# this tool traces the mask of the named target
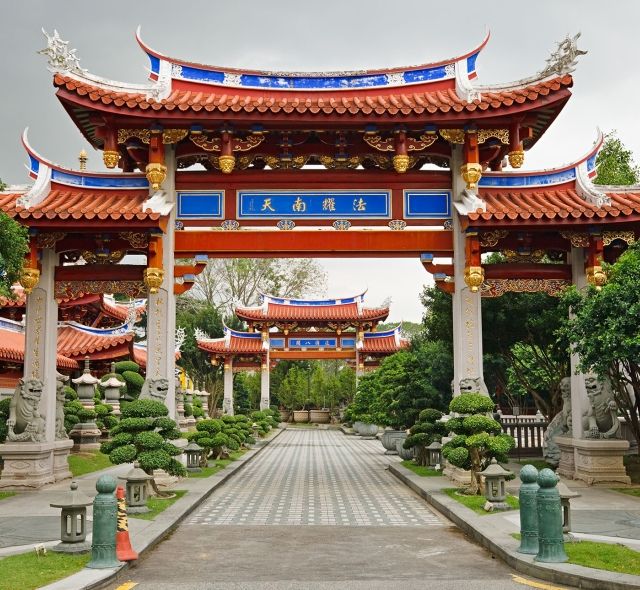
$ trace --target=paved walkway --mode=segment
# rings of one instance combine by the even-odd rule
[[[366,441],[334,431],[290,430],[273,441],[257,460],[249,464],[205,501],[173,534],[127,575],[137,590],[232,589],[381,588],[471,590],[490,587],[500,590],[524,588],[512,579],[511,570],[477,545],[467,541],[461,533],[388,472],[389,463],[397,463],[399,458],[384,456],[380,441]]]

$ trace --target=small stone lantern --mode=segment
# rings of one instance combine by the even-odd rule
[[[559,481],[557,487],[560,496],[563,515],[563,532],[565,535],[570,533],[571,529],[571,516],[570,501],[572,498],[579,497],[580,494],[569,489],[563,482]]]
[[[115,376],[115,363],[111,363],[111,377],[101,382],[102,387],[104,388],[105,396],[105,402],[113,406],[113,412],[116,416],[120,414],[120,405],[121,389],[126,383]]]
[[[126,495],[127,513],[133,514],[137,514],[149,512],[147,505],[148,493],[148,483],[153,478],[140,468],[139,463],[135,462],[133,467],[125,476],[120,478],[126,481]]]
[[[50,506],[56,508],[61,508],[61,542],[50,549],[53,551],[68,553],[76,553],[87,552],[92,547],[86,540],[86,522],[87,506],[92,505],[92,499],[78,490],[78,482],[72,481],[70,486],[71,492],[66,494],[64,500],[56,503],[51,503]]]
[[[203,448],[194,441],[192,441],[184,448],[184,452],[186,456],[186,467],[189,472],[201,472],[200,464]]]
[[[88,355],[84,361],[84,369],[82,375],[78,378],[72,380],[76,387],[78,398],[84,407],[91,409],[94,409],[94,398],[97,384],[99,383],[99,379],[92,375],[90,369],[90,361]]]
[[[254,439],[258,442],[260,438],[258,424],[254,422],[252,425],[252,434]]]
[[[485,498],[493,505],[493,509],[502,510],[506,510],[510,508],[506,501],[506,478],[511,475],[511,472],[506,470],[498,464],[495,458],[492,458],[491,463],[481,474],[485,479]]]
[[[438,441],[434,441],[429,445],[426,448],[429,454],[428,459],[428,464],[430,467],[439,468],[442,458],[442,454],[441,450],[443,445]]]

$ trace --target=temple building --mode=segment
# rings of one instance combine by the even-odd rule
[[[23,137],[33,185],[0,192],[0,209],[30,229],[30,248],[21,281],[26,295],[24,375],[34,389],[42,388],[40,412],[47,423],[42,440],[5,444],[0,448],[5,464],[0,486],[39,485],[58,478],[66,441],[55,441],[56,336],[59,313],[65,299],[108,293],[147,298],[147,380],[168,379],[167,407],[175,413],[175,296],[190,288],[208,258],[277,257],[408,257],[420,259],[440,287],[452,294],[454,341],[454,394],[463,378],[483,381],[481,298],[511,291],[543,291],[555,295],[567,284],[600,286],[607,280],[601,261],[614,261],[640,232],[640,188],[594,187],[595,161],[602,138],[573,164],[539,172],[521,170],[527,155],[570,101],[578,57],[577,36],[563,40],[537,73],[512,83],[480,84],[477,66],[489,37],[463,55],[417,66],[350,72],[264,72],[198,64],[164,55],[137,38],[150,63],[148,83],[134,84],[105,79],[81,69],[77,53],[55,33],[47,38],[46,55],[56,97],[81,134],[102,156],[108,172],[87,172],[85,159],[78,170],[60,166],[35,151]],[[268,314],[280,304],[267,300],[266,310],[241,310],[253,331],[242,337],[228,331],[229,345],[242,339],[262,365],[264,355],[291,354],[295,328]],[[581,417],[588,405],[584,379],[573,356],[571,397],[574,414]],[[575,419],[569,452],[576,470],[597,455],[584,450],[582,423]],[[342,353],[345,323],[338,319],[330,330]],[[499,251],[507,262],[489,265],[481,255]],[[280,347],[262,339],[279,327]],[[142,264],[127,264],[128,253],[147,260]],[[212,354],[229,357],[221,345]]]
[[[247,323],[249,331],[241,332],[225,327],[225,335],[221,338],[211,339],[202,334],[197,335],[198,347],[209,354],[213,365],[223,364],[224,370],[224,391],[223,412],[233,414],[233,370],[261,370],[261,393],[260,408],[265,409],[270,407],[270,384],[269,373],[273,364],[280,360],[324,360],[341,359],[353,365],[358,376],[366,369],[378,366],[382,358],[409,346],[409,341],[400,337],[400,325],[390,330],[375,332],[376,326],[387,318],[390,308],[368,308],[363,306],[364,294],[346,298],[318,300],[273,297],[262,294],[262,305],[255,307],[235,307],[236,316]]]

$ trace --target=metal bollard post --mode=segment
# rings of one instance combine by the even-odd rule
[[[538,475],[538,483],[540,487],[537,493],[537,502],[539,549],[534,560],[542,562],[559,563],[569,560],[564,550],[563,529],[563,522],[560,495],[556,486],[559,478],[551,469],[542,469]]]
[[[117,501],[114,493],[117,483],[116,479],[109,475],[103,475],[97,480],[96,487],[98,493],[93,502],[93,523],[92,554],[91,559],[86,567],[98,569],[118,567],[122,564],[117,560],[116,551],[117,507]]]
[[[521,553],[536,555],[539,549],[538,532],[537,494],[539,487],[537,482],[538,476],[538,470],[532,465],[529,464],[522,467],[520,474],[521,484],[519,494],[520,514],[521,542],[517,551]]]

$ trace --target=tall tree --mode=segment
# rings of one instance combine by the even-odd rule
[[[627,149],[617,135],[617,131],[613,130],[605,135],[605,140],[601,149],[596,158],[597,172],[597,177],[594,184],[607,185],[625,185],[636,184],[640,177],[640,169],[634,161],[632,151]]]
[[[16,222],[4,213],[0,212],[0,296],[13,297],[11,286],[17,282],[20,276],[24,262],[24,258],[28,250],[28,239],[27,229]],[[6,186],[0,178],[0,191],[4,190]]]
[[[259,258],[257,259],[211,259],[203,272],[198,275],[190,297],[202,299],[221,310],[224,315],[231,315],[235,304],[246,306],[257,305],[260,294],[265,293],[285,297],[301,297],[323,293],[326,287],[326,273],[317,261],[309,259],[277,259]]]

